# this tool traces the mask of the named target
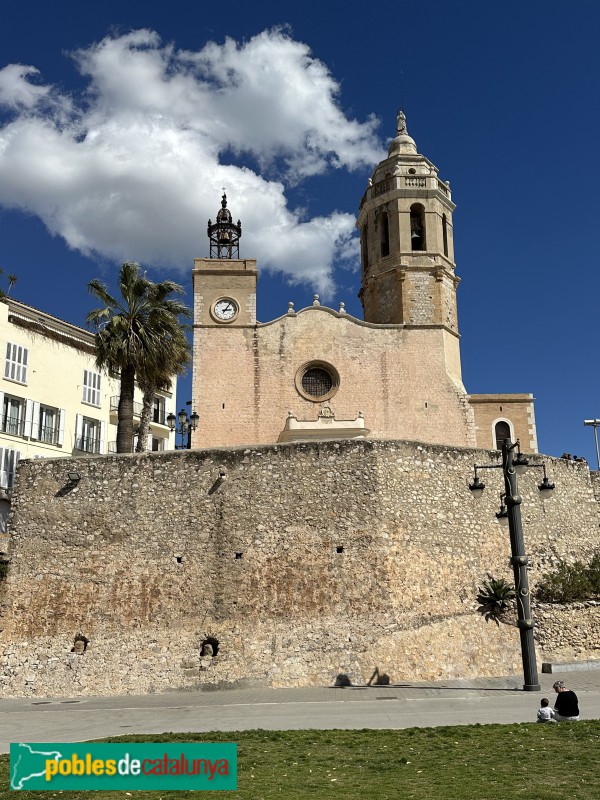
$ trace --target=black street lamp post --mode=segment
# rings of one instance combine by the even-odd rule
[[[532,616],[527,567],[528,561],[525,551],[521,513],[520,509],[522,498],[518,493],[517,474],[523,474],[527,467],[544,468],[544,477],[538,488],[543,496],[548,496],[554,488],[554,484],[549,481],[546,474],[545,464],[532,464],[521,454],[518,440],[513,444],[510,439],[504,439],[502,447],[502,465],[474,465],[475,475],[474,482],[468,486],[475,496],[480,496],[486,486],[478,479],[477,470],[499,468],[503,470],[505,489],[500,513],[496,515],[500,522],[507,516],[511,543],[511,563],[513,568],[516,593],[517,610],[524,678],[523,691],[540,691],[533,634],[534,624]],[[514,452],[515,448],[519,449],[515,458]]]
[[[181,444],[175,449],[191,449],[191,433],[197,429],[199,419],[199,415],[194,411],[189,418],[185,410],[182,408],[176,417],[172,412],[167,417],[167,423],[171,431],[176,431],[176,436],[180,434],[181,440]],[[179,422],[176,428],[176,421]]]

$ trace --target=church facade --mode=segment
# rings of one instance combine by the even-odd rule
[[[296,311],[291,303],[286,315],[265,323],[256,320],[257,261],[239,258],[240,222],[234,225],[225,195],[215,225],[209,220],[210,258],[195,258],[193,274],[194,298],[194,357],[193,402],[201,421],[191,440],[194,447],[212,447],[345,438],[400,439],[467,447],[496,448],[503,438],[520,439],[523,450],[538,452],[532,394],[469,395],[462,382],[456,295],[459,280],[454,259],[453,212],[450,184],[440,179],[434,163],[418,152],[414,139],[408,134],[404,114],[398,113],[397,134],[389,146],[388,155],[375,169],[360,204],[357,226],[360,231],[362,275],[360,296],[364,317],[362,321],[346,313],[343,303],[338,309],[324,307],[316,295],[312,306]]]

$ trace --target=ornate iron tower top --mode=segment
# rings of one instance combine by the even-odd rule
[[[233,224],[231,213],[227,207],[227,198],[225,192],[222,197],[221,208],[218,212],[215,224],[209,218],[207,233],[210,240],[210,258],[217,258],[228,259],[239,258],[239,240],[242,234],[241,222],[238,220],[237,224]]]

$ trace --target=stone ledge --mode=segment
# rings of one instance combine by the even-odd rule
[[[542,663],[542,673],[549,674],[556,672],[585,671],[600,669],[600,659],[595,660],[589,660],[577,662],[563,663],[559,662],[555,663],[545,662]]]

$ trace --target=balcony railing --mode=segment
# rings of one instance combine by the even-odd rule
[[[115,396],[110,398],[110,411],[118,411],[119,401],[119,396]],[[133,409],[134,417],[140,417],[142,411],[143,405],[140,403],[133,402]]]
[[[151,415],[150,422],[155,424],[166,425],[166,416],[164,408],[159,409],[153,408]],[[133,402],[133,410],[134,418],[140,418],[142,412],[143,406],[141,403]],[[115,396],[110,398],[110,411],[118,411],[119,400],[119,396]]]
[[[75,445],[76,449],[85,452],[96,454],[100,454],[100,439],[95,437],[77,437]]]
[[[14,416],[2,416],[1,421],[1,428],[2,432],[14,435],[23,435],[24,423],[24,419]]]
[[[58,441],[59,429],[53,426],[40,426],[39,431],[39,436],[38,438],[40,442],[56,445]]]

